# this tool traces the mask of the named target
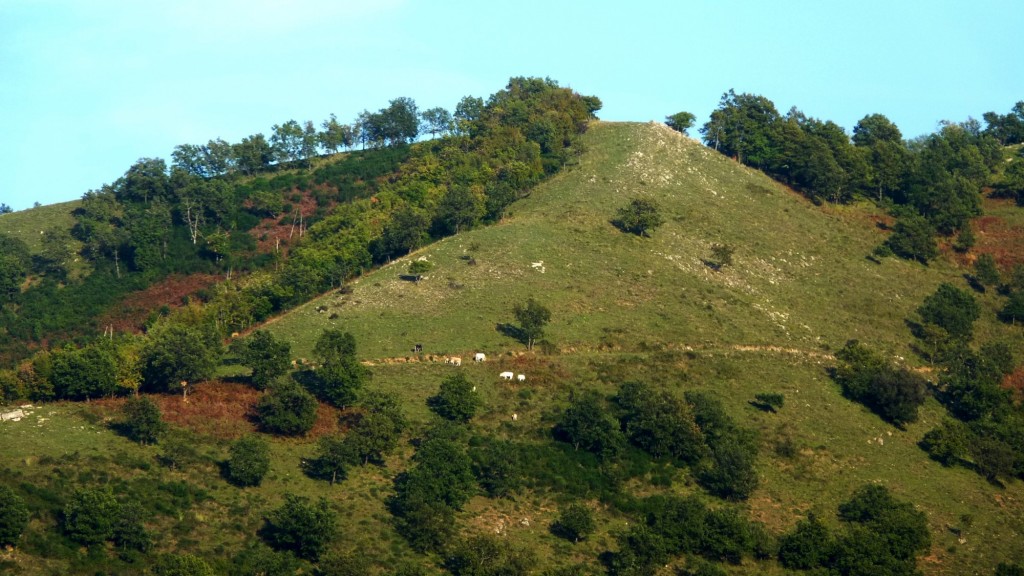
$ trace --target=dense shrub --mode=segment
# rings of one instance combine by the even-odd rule
[[[317,503],[312,503],[308,498],[285,493],[283,505],[267,514],[265,525],[261,531],[262,538],[272,547],[279,550],[287,550],[293,552],[298,558],[316,561],[336,535],[336,514],[325,499],[321,498]]]
[[[258,436],[250,435],[239,439],[232,444],[229,450],[230,455],[224,466],[224,472],[227,479],[232,483],[239,486],[258,486],[270,468],[270,459],[269,446],[266,441]]]
[[[29,511],[24,501],[9,487],[0,484],[0,546],[14,546],[27,526],[29,519]]]
[[[271,433],[292,436],[306,434],[316,422],[317,403],[315,398],[298,385],[290,382],[281,382],[271,387],[258,401],[255,408],[258,421],[262,430]]]

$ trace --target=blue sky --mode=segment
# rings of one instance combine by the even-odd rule
[[[0,0],[0,201],[17,209],[69,200],[118,178],[138,157],[169,157],[176,145],[222,138],[232,143],[290,119],[319,123],[333,113],[348,123],[363,109],[377,110],[399,95],[413,97],[420,107],[453,107],[463,95],[487,96],[503,87],[511,76],[547,76],[604,102],[601,119],[649,121],[683,110],[695,113],[702,124],[728,88],[767,96],[783,112],[795,105],[809,115],[831,120],[849,129],[868,113],[884,113],[910,137],[933,131],[940,119],[959,121],[990,111],[1005,113],[1024,96],[1024,60],[1021,56],[1020,30],[1024,28],[1024,4],[1018,0],[927,1],[729,0],[536,1],[346,0]]]

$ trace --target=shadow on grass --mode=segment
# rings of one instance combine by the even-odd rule
[[[524,331],[520,327],[507,323],[497,323],[495,329],[500,333],[506,336],[514,339],[524,344],[528,343],[528,339]]]

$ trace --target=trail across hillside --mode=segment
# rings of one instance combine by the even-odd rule
[[[686,352],[721,353],[735,352],[758,353],[772,353],[782,355],[787,355],[820,361],[835,361],[834,355],[818,351],[769,345],[751,345],[743,344],[721,345],[699,345],[678,344],[669,346],[670,349]],[[361,363],[367,366],[412,363],[443,363],[447,356],[443,355],[423,354],[365,360]],[[594,348],[571,347],[560,350],[560,355],[570,355],[594,352],[615,353],[628,353],[626,352],[611,352]],[[472,354],[467,353],[461,356],[464,362],[472,360]]]

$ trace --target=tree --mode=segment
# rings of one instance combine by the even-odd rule
[[[675,397],[666,391],[653,391],[646,383],[628,382],[620,386],[615,400],[622,410],[622,421],[625,434],[633,444],[657,458],[669,457],[688,463],[694,463],[708,453],[704,437],[696,422],[692,409],[689,404]]]
[[[569,443],[577,450],[581,448],[605,458],[616,455],[623,447],[623,437],[619,429],[619,422],[609,414],[600,395],[595,391],[589,390],[579,394],[573,394],[567,407],[555,427],[554,432],[556,437]]]
[[[1024,321],[1024,289],[1018,289],[1011,293],[1006,303],[999,313],[999,317],[1002,321],[1014,324],[1018,321]]]
[[[382,462],[385,455],[397,446],[401,434],[406,426],[406,421],[396,396],[375,391],[367,394],[362,401],[363,411],[345,437],[345,443],[351,456],[365,464],[371,461]]]
[[[144,387],[150,391],[167,392],[180,390],[182,381],[186,383],[185,390],[190,384],[208,379],[219,362],[222,351],[221,340],[214,326],[201,322],[195,326],[184,322],[167,321],[159,324],[150,329],[148,341],[142,352],[142,370]]]
[[[435,107],[422,112],[421,116],[423,125],[426,132],[430,134],[432,139],[439,134],[446,134],[453,128],[453,117],[444,107]]]
[[[928,549],[931,543],[925,514],[915,509],[911,503],[896,500],[883,485],[871,484],[857,489],[848,501],[839,505],[839,520],[863,525],[881,536],[886,543],[891,554],[900,559],[912,559],[916,554]]]
[[[5,203],[0,203],[0,215],[12,213],[14,211],[10,206]]]
[[[29,266],[26,260],[19,259],[16,255],[8,253],[0,254],[0,301],[12,300],[21,292],[21,288],[27,276],[29,270]]]
[[[931,458],[939,462],[944,466],[952,466],[967,457],[972,438],[970,430],[965,424],[957,420],[944,419],[942,423],[925,434],[919,444],[928,454]]]
[[[225,475],[229,482],[238,486],[258,486],[270,468],[270,459],[269,446],[265,440],[256,435],[249,435],[241,438],[233,443],[229,449],[229,459],[225,462],[224,469]]]
[[[935,243],[935,230],[926,219],[915,214],[905,214],[898,219],[893,227],[893,231],[883,244],[888,251],[902,258],[910,260],[916,260],[924,264],[938,255],[938,250]]]
[[[862,147],[871,147],[881,142],[900,144],[902,140],[902,135],[898,127],[882,114],[870,114],[858,121],[853,130],[852,140],[854,145]]]
[[[559,517],[551,527],[553,533],[576,543],[590,535],[596,528],[591,509],[580,503],[574,503],[561,510]]]
[[[337,152],[341,147],[350,148],[353,144],[353,132],[351,127],[347,125],[339,123],[335,115],[331,114],[329,119],[324,121],[321,125],[324,130],[318,136],[320,145],[326,150],[333,153]]]
[[[280,125],[275,125],[272,127],[273,133],[270,140],[275,160],[280,163],[285,163],[295,161],[303,158],[304,140],[305,134],[302,126],[296,120],[290,120]]]
[[[757,455],[757,443],[752,435],[733,432],[711,444],[711,456],[700,463],[696,471],[699,484],[716,496],[732,500],[746,500],[757,486],[759,481],[754,465]]]
[[[112,540],[122,551],[147,552],[152,546],[152,536],[145,527],[144,520],[148,518],[148,514],[144,507],[136,501],[131,500],[121,503],[119,513],[113,527]]]
[[[251,368],[252,372],[251,379],[256,388],[262,390],[273,380],[287,372],[290,364],[290,344],[274,337],[270,332],[263,330],[257,330],[244,342],[240,358],[242,364]]]
[[[356,399],[359,391],[370,376],[370,371],[359,362],[356,355],[356,344],[354,336],[350,333],[334,329],[327,329],[320,335],[314,348],[314,354],[322,365],[316,370],[314,389],[317,396],[325,401],[342,408],[353,403]]]
[[[920,376],[904,368],[896,368],[876,353],[855,340],[851,340],[835,355],[839,362],[833,373],[834,378],[848,398],[861,402],[884,419],[900,427],[907,423],[916,421],[918,408],[927,397],[925,381]]]
[[[832,537],[827,527],[819,520],[817,516],[811,513],[806,520],[800,520],[792,531],[782,536],[779,540],[778,560],[787,569],[808,570],[826,564],[831,554],[833,546]]]
[[[419,133],[420,121],[416,103],[411,97],[400,97],[390,101],[388,108],[380,110],[385,119],[385,139],[393,144],[410,143],[414,141]]]
[[[332,486],[340,479],[344,479],[349,467],[357,463],[358,457],[354,450],[355,446],[345,440],[349,437],[343,437],[336,435],[325,435],[318,439],[316,446],[316,457],[305,462],[305,472],[312,477],[329,480]]]
[[[60,398],[75,400],[94,398],[111,395],[116,391],[116,363],[114,355],[109,348],[98,343],[81,349],[67,348],[54,352],[52,356],[49,379],[55,393]]]
[[[688,129],[692,127],[696,118],[695,115],[689,112],[682,111],[666,117],[666,124],[671,128],[688,136]]]
[[[28,524],[30,514],[25,502],[8,486],[0,485],[0,546],[15,546]]]
[[[658,204],[652,200],[638,198],[632,200],[627,206],[619,209],[611,223],[624,232],[650,237],[650,233],[665,222],[660,214]]]
[[[516,320],[520,323],[519,330],[529,350],[532,350],[535,343],[538,339],[543,338],[544,332],[544,328],[550,320],[551,316],[550,310],[530,297],[525,304],[517,304],[513,310]]]
[[[979,255],[974,264],[975,276],[978,282],[985,286],[993,286],[998,284],[1001,279],[999,271],[994,258],[990,253],[984,253]]]
[[[472,192],[468,187],[461,185],[453,185],[448,188],[438,205],[434,221],[434,226],[440,234],[445,235],[458,234],[461,230],[469,229],[477,224],[484,212],[484,205],[483,200]]]
[[[969,293],[948,283],[942,283],[935,292],[927,297],[917,311],[924,322],[934,324],[946,330],[952,338],[964,341],[970,340],[974,322],[980,317],[980,308],[973,296]]]
[[[159,407],[148,398],[142,397],[134,397],[126,400],[122,410],[123,420],[121,427],[125,435],[143,445],[156,443],[167,427],[162,420]]]
[[[300,386],[291,382],[279,382],[270,388],[260,399],[257,403],[255,409],[260,426],[264,430],[271,433],[294,436],[305,434],[312,428],[316,421],[317,404],[316,399]]]
[[[772,102],[763,96],[743,93],[738,95],[731,89],[722,95],[718,109],[712,112],[710,119],[700,130],[705,143],[716,150],[733,157],[744,164],[760,168],[766,166],[772,159],[772,141],[781,119],[780,115]]]
[[[238,168],[244,175],[252,175],[267,169],[274,160],[274,149],[261,132],[244,138],[240,142],[232,146],[232,153]]]
[[[163,554],[156,562],[153,567],[153,572],[154,576],[215,576],[216,573],[210,565],[200,557],[190,554]]]
[[[90,546],[102,543],[112,537],[116,520],[119,516],[120,508],[109,487],[102,489],[84,489],[76,491],[64,507],[63,514],[63,525],[65,533],[72,539],[86,546]]]
[[[466,423],[472,418],[479,404],[479,396],[474,392],[475,387],[468,381],[464,375],[460,372],[445,379],[441,384],[438,394],[428,399],[428,404],[433,411],[443,418],[457,422]]]
[[[331,508],[327,500],[322,498],[316,503],[311,502],[308,498],[285,493],[283,505],[268,514],[261,535],[270,546],[279,550],[289,550],[302,559],[316,562],[337,533],[336,514]]]

